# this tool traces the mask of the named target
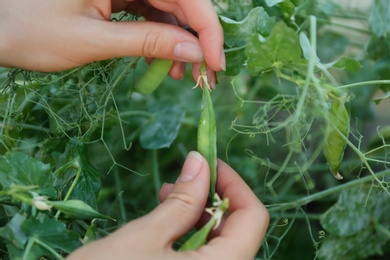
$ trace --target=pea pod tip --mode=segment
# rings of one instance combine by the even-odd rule
[[[337,180],[342,180],[343,178],[343,176],[337,171],[332,171],[332,172],[334,176]]]

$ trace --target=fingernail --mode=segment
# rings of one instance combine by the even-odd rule
[[[216,88],[217,80],[217,76],[215,72],[213,71],[211,71],[209,75],[210,75],[209,78],[209,82],[211,89],[211,90],[215,90]]]
[[[221,60],[220,64],[223,71],[226,71],[226,59],[224,50],[222,47],[221,56]]]
[[[188,154],[185,163],[183,167],[182,172],[177,181],[178,182],[188,182],[194,179],[199,173],[201,169],[202,165],[202,157],[198,152],[192,151]]]
[[[204,58],[203,59],[203,54],[202,50],[199,45],[196,44],[191,42],[179,42],[175,47],[173,53],[176,58],[181,61],[188,62],[202,62]]]
[[[184,76],[186,69],[186,65],[187,64],[183,63],[181,65],[181,73],[180,80],[184,79],[184,78],[185,74]]]

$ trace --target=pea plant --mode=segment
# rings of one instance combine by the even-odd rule
[[[255,259],[387,259],[390,254],[390,216],[389,164],[390,152],[390,118],[388,114],[390,83],[390,15],[387,0],[355,1],[295,0],[213,0],[224,33],[227,70],[218,74],[219,84],[211,92],[203,68],[198,82],[194,82],[190,70],[180,82],[165,77],[173,61],[155,60],[150,66],[141,58],[131,57],[108,60],[61,72],[49,73],[0,68],[0,254],[2,259],[62,259],[78,247],[107,235],[131,220],[144,215],[158,204],[158,193],[162,182],[174,182],[189,151],[198,150],[209,161],[211,173],[209,220],[199,231],[192,230],[174,245],[175,250],[195,250],[207,242],[207,234],[218,225],[221,215],[228,211],[229,199],[215,197],[216,157],[226,160],[244,179],[271,213],[271,224]],[[113,16],[113,22],[143,18],[121,13]]]

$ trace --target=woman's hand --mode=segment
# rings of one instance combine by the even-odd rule
[[[56,71],[72,68],[92,62],[111,58],[129,56],[138,56],[167,59],[178,61],[172,67],[170,75],[175,78],[180,78],[183,73],[183,62],[195,63],[194,69],[195,75],[199,67],[199,63],[205,60],[211,70],[218,71],[225,68],[225,57],[223,51],[223,32],[213,7],[209,0],[151,0],[147,1],[139,0],[128,1],[122,0],[23,0],[0,0],[0,66],[15,67],[40,71]],[[110,22],[111,12],[123,11],[144,16],[149,21],[121,22]],[[179,26],[189,25],[198,33],[199,39]]]
[[[230,199],[229,215],[225,216],[220,227],[212,234],[212,238],[207,245],[203,246],[196,251],[177,252],[172,249],[172,244],[199,222],[204,222],[206,217],[204,210],[206,204],[209,188],[209,168],[206,160],[198,152],[191,152],[188,156],[183,167],[181,174],[175,184],[164,184],[160,192],[160,198],[163,202],[154,210],[147,215],[129,223],[107,237],[87,245],[76,251],[69,259],[159,259],[253,259],[259,248],[269,223],[269,216],[266,209],[236,172],[222,161],[218,161],[218,173],[217,192],[222,196]]]

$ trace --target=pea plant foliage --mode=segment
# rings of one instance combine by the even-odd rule
[[[209,95],[208,104],[213,103],[217,133],[215,153],[237,170],[270,212],[271,222],[256,259],[385,259],[390,255],[390,192],[389,188],[390,162],[390,117],[388,113],[390,92],[390,14],[387,0],[357,1],[291,0],[214,0],[214,5],[223,28],[227,63],[226,71],[218,74],[219,84]],[[128,222],[147,213],[158,204],[158,192],[163,182],[174,182],[189,151],[197,149],[197,130],[201,114],[202,92],[196,85],[189,70],[182,81],[172,80],[157,69],[158,63],[170,65],[171,61],[157,62],[151,69],[141,58],[128,57],[92,63],[75,69],[53,73],[0,68],[0,259],[61,259],[82,245],[103,237]],[[178,250],[192,250],[207,242],[207,234],[216,223],[214,219],[199,232],[191,231],[173,246]],[[140,84],[145,73],[160,74],[150,88],[144,90]],[[113,23],[144,18],[122,13],[113,15]],[[221,200],[220,208],[226,211],[228,203]],[[159,88],[151,92],[161,82]]]

